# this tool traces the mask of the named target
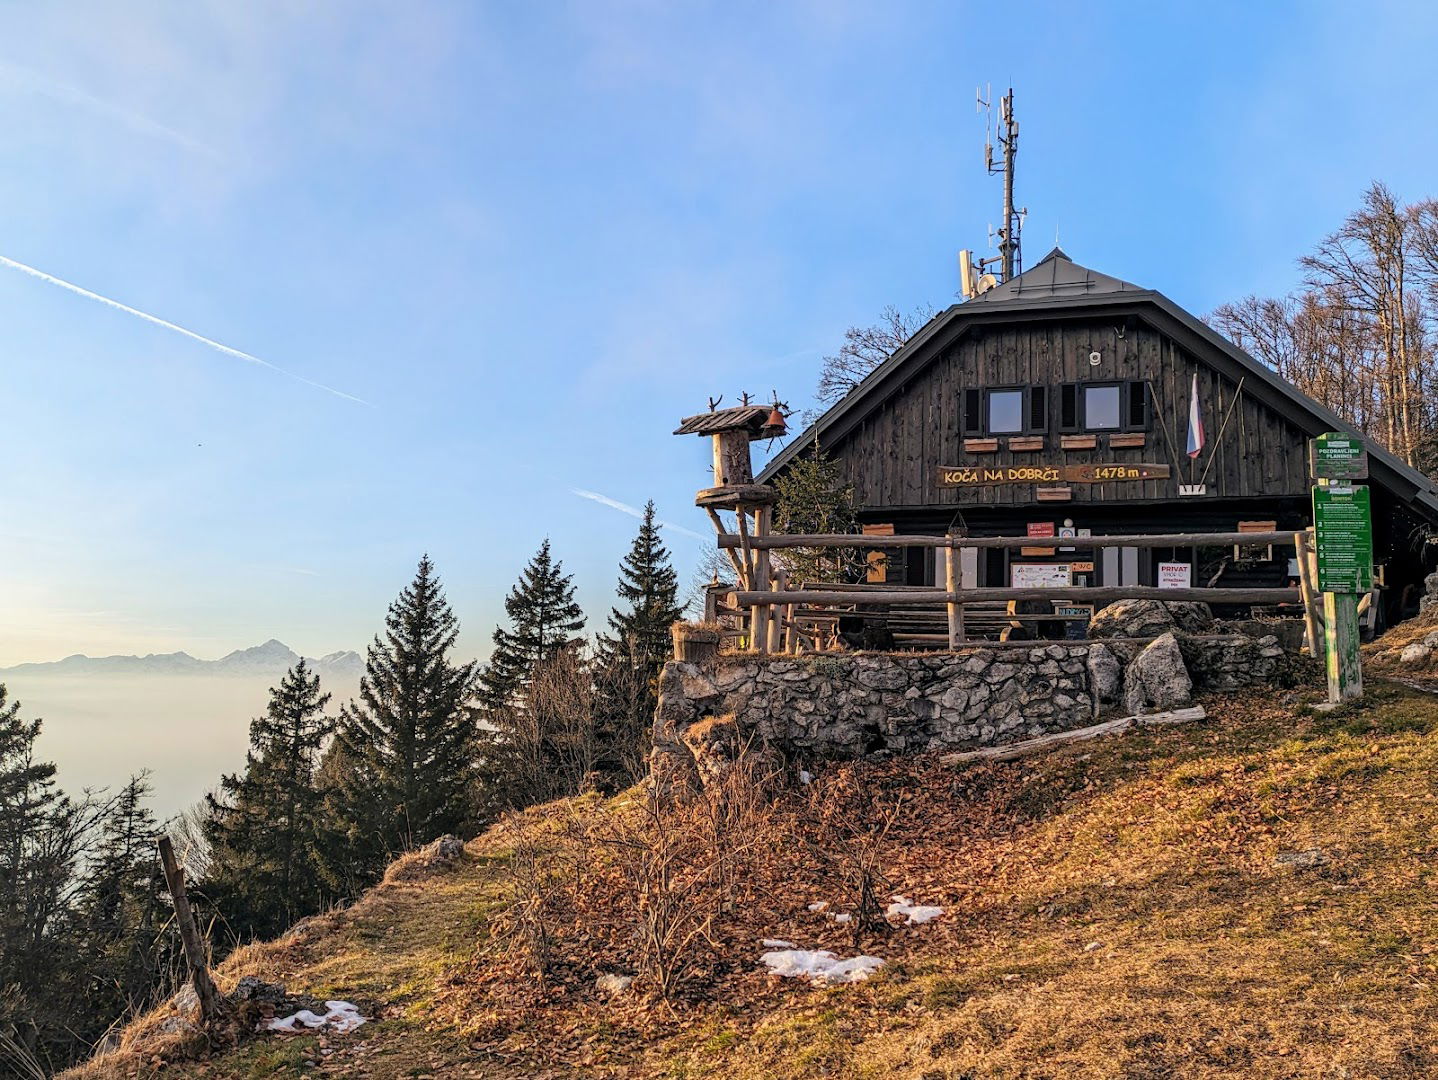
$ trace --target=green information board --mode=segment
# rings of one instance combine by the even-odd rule
[[[1330,432],[1322,434],[1310,441],[1310,473],[1316,479],[1360,479],[1368,477],[1368,455],[1361,438],[1343,433]]]
[[[1332,485],[1313,487],[1313,506],[1319,591],[1345,593],[1363,593],[1373,588],[1372,526],[1369,489],[1365,486],[1345,486]]]

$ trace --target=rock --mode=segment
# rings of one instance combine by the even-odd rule
[[[1310,868],[1325,864],[1331,860],[1319,849],[1314,848],[1298,852],[1290,852],[1280,853],[1274,860],[1274,865],[1279,868],[1292,870]]]
[[[1433,651],[1432,647],[1422,642],[1414,642],[1404,647],[1399,654],[1399,661],[1406,664],[1421,663],[1429,659]]]
[[[172,997],[170,1003],[176,1012],[182,1015],[187,1015],[198,1012],[199,1006],[198,996],[191,982],[187,980]]]
[[[609,997],[615,997],[629,990],[634,980],[633,976],[610,973],[603,973],[596,980],[596,989],[602,994]]]
[[[690,751],[702,782],[706,784],[719,779],[729,770],[738,759],[743,747],[738,722],[732,714],[723,716],[710,716],[687,728],[682,735],[683,743]]]
[[[1122,687],[1123,675],[1122,665],[1113,651],[1103,644],[1099,643],[1093,645],[1089,651],[1087,665],[1090,686],[1095,705],[1095,713],[1104,705],[1115,704],[1119,701]]]
[[[1211,632],[1215,624],[1215,619],[1211,609],[1207,603],[1192,601],[1164,601],[1163,604],[1179,629],[1187,633],[1201,634]]]
[[[251,1001],[261,1004],[280,1006],[290,1000],[283,985],[267,983],[252,974],[241,978],[229,996],[232,1001],[237,1002]]]
[[[1173,709],[1187,704],[1191,698],[1193,684],[1174,633],[1170,632],[1162,635],[1145,647],[1128,667],[1124,677],[1124,703],[1129,712],[1162,711]]]
[[[1431,648],[1438,647],[1438,629],[1428,633],[1423,639],[1422,643]]]
[[[1101,609],[1091,619],[1088,629],[1089,638],[1094,640],[1116,637],[1155,637],[1175,629],[1177,622],[1164,603],[1147,599],[1120,600]]]

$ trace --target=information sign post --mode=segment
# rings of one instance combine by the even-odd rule
[[[1313,489],[1313,510],[1318,586],[1323,595],[1328,696],[1330,702],[1339,703],[1361,697],[1362,688],[1357,607],[1360,595],[1372,589],[1372,520],[1368,488],[1321,479]]]

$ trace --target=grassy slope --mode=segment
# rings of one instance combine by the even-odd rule
[[[674,1078],[909,1077],[1417,1077],[1438,1074],[1438,1032],[1433,985],[1438,941],[1432,871],[1438,852],[1438,698],[1387,684],[1361,705],[1322,717],[1262,696],[1211,700],[1207,724],[1089,744],[1027,761],[952,770],[927,757],[863,766],[870,784],[908,799],[887,860],[895,891],[950,909],[939,923],[886,933],[864,945],[891,963],[868,984],[823,990],[758,974],[759,935],[847,950],[834,926],[804,908],[826,897],[824,871],[795,853],[778,853],[728,942],[733,968],[707,981],[703,998],[672,1014],[601,1001],[579,979],[553,1002],[537,995],[528,1011],[496,1007],[485,971],[487,929],[508,895],[504,871],[517,826],[508,824],[473,842],[463,866],[433,877],[387,883],[347,912],[316,921],[288,940],[248,949],[225,963],[223,981],[251,971],[309,993],[357,1000],[386,1018],[344,1039],[266,1039],[202,1064],[169,1065],[162,1074],[241,1079],[319,1073],[360,1077],[479,1076],[646,1076]],[[152,1051],[97,1062],[75,1076],[149,1076],[161,1071]],[[1275,855],[1316,848],[1327,861],[1307,869],[1281,869]],[[609,814],[613,807],[589,801],[582,813]],[[530,813],[530,821],[564,816],[550,808]]]

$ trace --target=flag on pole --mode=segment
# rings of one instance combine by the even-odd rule
[[[1201,413],[1198,386],[1197,374],[1195,371],[1192,381],[1189,416],[1188,421],[1187,454],[1191,459],[1197,458],[1205,446],[1206,437]]]

